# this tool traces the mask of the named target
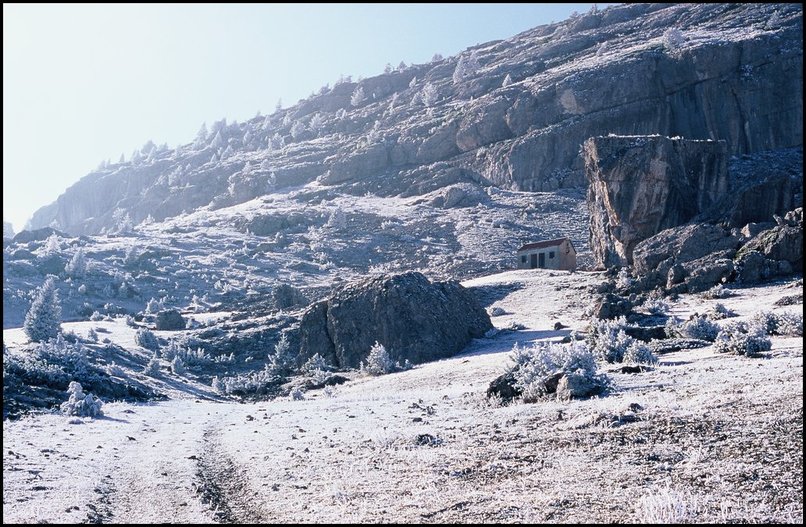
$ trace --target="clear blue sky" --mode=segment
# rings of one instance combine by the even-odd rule
[[[3,216],[18,232],[36,209],[49,203],[106,158],[116,162],[123,152],[128,160],[133,150],[150,140],[174,146],[191,142],[202,123],[222,119],[244,121],[258,112],[271,113],[280,98],[285,108],[328,83],[332,86],[341,74],[367,77],[380,74],[387,63],[425,63],[437,52],[447,57],[477,43],[506,38],[531,27],[567,18],[573,11],[586,12],[592,4],[534,4],[252,5],[39,5],[3,4]]]

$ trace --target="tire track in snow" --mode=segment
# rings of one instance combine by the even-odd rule
[[[243,524],[270,523],[263,512],[255,504],[253,493],[249,491],[248,480],[243,470],[235,464],[229,456],[225,455],[220,447],[220,438],[218,430],[210,428],[204,434],[205,447],[198,464],[199,469],[196,475],[199,481],[196,491],[200,494],[202,503],[208,504],[211,508],[216,521],[227,524]]]

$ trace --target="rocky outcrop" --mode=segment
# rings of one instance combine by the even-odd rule
[[[777,217],[779,224],[769,229],[762,231],[748,241],[737,253],[736,264],[739,270],[739,278],[746,284],[781,275],[787,275],[802,269],[803,265],[803,208],[798,208],[786,214],[784,218]]]
[[[725,141],[727,153],[737,155],[803,145],[802,8],[799,4],[754,4],[627,4],[585,14],[554,24],[541,26],[505,40],[478,45],[473,50],[481,66],[456,84],[452,79],[459,55],[354,82],[341,82],[286,109],[240,123],[219,122],[195,142],[170,149],[145,145],[134,159],[106,166],[78,181],[54,203],[37,211],[30,223],[33,228],[54,225],[72,234],[90,234],[117,228],[116,222],[127,212],[135,225],[150,215],[158,221],[206,206],[219,207],[238,203],[275,190],[318,181],[356,193],[420,195],[454,183],[474,182],[517,190],[544,191],[585,186],[584,167],[577,153],[586,138],[609,134],[653,134]],[[673,51],[664,47],[662,35],[672,26],[682,31],[685,42]],[[350,96],[361,87],[366,99],[354,105]]]
[[[693,141],[655,136],[609,136],[591,138],[585,142],[583,151],[588,182],[588,205],[590,213],[590,244],[597,264],[604,267],[630,265],[633,260],[633,251],[638,243],[665,229],[683,224],[708,209],[728,191],[727,155],[726,142],[704,141]]]
[[[633,264],[635,272],[640,278],[640,284],[644,290],[661,286],[680,292],[705,290],[731,275],[733,268],[731,261],[741,243],[740,237],[719,226],[702,223],[697,223],[667,229],[637,244],[633,253]]]
[[[303,316],[299,329],[301,361],[317,353],[336,366],[342,368],[357,368],[367,356],[371,347],[376,341],[384,345],[393,361],[420,363],[454,355],[463,349],[472,338],[483,336],[492,326],[488,315],[477,303],[473,295],[456,282],[429,282],[421,273],[406,273],[398,275],[383,275],[346,286],[329,298],[310,307]]]

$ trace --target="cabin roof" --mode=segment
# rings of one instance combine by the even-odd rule
[[[563,242],[567,240],[570,242],[573,249],[573,245],[567,237],[555,239],[525,244],[518,249],[518,252],[528,250],[545,248],[559,246]]]

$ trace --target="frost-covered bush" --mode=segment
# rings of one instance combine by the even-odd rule
[[[147,363],[144,369],[144,373],[149,376],[153,377],[159,375],[160,371],[160,363],[155,354]]]
[[[146,328],[137,329],[134,340],[135,340],[135,344],[151,351],[158,351],[160,347],[159,342],[155,334],[150,330]]]
[[[137,323],[136,322],[132,316],[128,314],[127,313],[124,317],[125,323],[128,327],[138,327]]]
[[[611,320],[602,320],[596,319],[592,320],[587,340],[589,348],[596,357],[609,363],[622,362],[628,347],[634,343],[635,339],[627,335],[624,330],[626,326],[626,320],[624,316]]]
[[[558,374],[572,374],[579,375],[595,384],[604,385],[605,378],[597,374],[597,365],[594,355],[585,343],[574,341],[570,344],[546,343],[536,343],[526,348],[521,348],[516,344],[512,351],[513,364],[508,371],[514,374],[516,388],[521,389],[524,402],[533,402],[547,395],[547,381]]]
[[[726,307],[721,303],[716,303],[711,311],[707,315],[709,319],[714,320],[720,320],[724,319],[738,316],[735,312]]]
[[[798,313],[784,312],[776,315],[777,321],[776,333],[774,334],[785,336],[803,336],[803,313]]]
[[[681,48],[685,42],[685,38],[683,34],[679,29],[675,28],[668,28],[664,33],[662,39],[663,44],[666,50],[671,51],[675,51]]]
[[[374,345],[371,348],[365,364],[362,360],[360,369],[362,372],[371,375],[381,375],[390,373],[394,371],[395,366],[390,357],[385,347],[376,341]]]
[[[668,313],[670,309],[670,307],[661,294],[657,293],[649,294],[647,298],[642,305],[650,314],[657,315],[662,315]]]
[[[764,334],[770,335],[791,336],[803,336],[803,317],[802,313],[792,313],[788,312],[776,313],[764,311],[753,315],[749,325],[758,326]]]
[[[66,275],[72,278],[80,278],[85,276],[87,269],[86,257],[83,248],[79,248],[65,267],[65,271]]]
[[[275,345],[274,354],[269,355],[266,367],[269,372],[274,375],[283,377],[290,374],[294,367],[296,358],[291,350],[286,334],[284,332],[278,341]]]
[[[304,400],[305,398],[302,390],[298,387],[294,387],[290,392],[289,395],[291,399],[295,401]]]
[[[235,357],[233,352],[228,355],[220,355],[215,357],[212,361],[218,364],[235,364]]]
[[[714,347],[717,352],[750,356],[751,357],[756,356],[763,351],[767,351],[771,349],[771,340],[766,336],[762,327],[758,325],[750,325],[743,323],[735,323],[727,325],[719,332],[714,343]]]
[[[35,355],[46,362],[53,365],[72,376],[81,376],[87,373],[88,367],[86,352],[86,348],[77,342],[71,343],[65,340],[62,335],[57,335],[57,337],[46,342],[41,343],[35,350]]]
[[[44,283],[35,293],[33,302],[25,317],[23,327],[25,333],[32,342],[41,342],[56,337],[60,331],[61,315],[58,294],[53,276],[48,276]]]
[[[144,311],[148,314],[156,314],[164,308],[163,303],[159,301],[152,297],[148,302]]]
[[[66,415],[84,417],[97,417],[103,415],[101,408],[103,404],[99,398],[90,393],[85,395],[80,383],[73,381],[69,384],[67,391],[70,395],[67,401],[61,404],[60,410]]]
[[[730,297],[735,296],[735,293],[730,290],[726,288],[721,284],[718,284],[713,287],[709,289],[702,293],[702,297],[706,299],[722,299]]]
[[[90,328],[88,332],[88,336],[87,337],[89,341],[94,342],[98,342],[99,338],[97,333],[95,329],[94,328]]]
[[[678,331],[681,336],[686,338],[699,339],[713,342],[716,338],[721,328],[705,316],[695,315],[679,326]]]
[[[623,360],[624,363],[633,364],[648,364],[650,365],[658,363],[658,359],[648,346],[645,343],[634,341],[627,349],[624,355]]]
[[[179,356],[175,356],[171,363],[171,369],[174,374],[179,375],[183,375],[187,372],[183,361]]]
[[[108,375],[113,376],[123,377],[125,374],[124,370],[121,367],[114,363],[111,363],[106,366],[105,370]]]
[[[620,290],[627,290],[631,288],[634,282],[627,268],[622,267],[619,271],[617,276],[615,286]]]
[[[95,310],[90,317],[91,322],[92,321],[100,321],[104,319],[103,315],[101,315],[99,311]]]
[[[282,379],[268,370],[268,367],[264,369],[241,375],[220,378],[216,377],[213,378],[213,387],[221,394],[242,396],[242,397],[268,394],[282,382]]]
[[[178,358],[188,367],[195,367],[208,365],[213,362],[211,358],[203,349],[199,347],[194,350],[194,349],[186,347],[179,347],[179,349],[171,360]]]
[[[317,353],[316,353],[303,364],[301,368],[301,372],[308,375],[312,374],[317,371],[327,371],[331,369],[331,365],[322,357]]]

